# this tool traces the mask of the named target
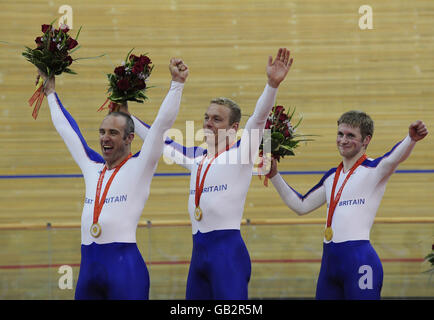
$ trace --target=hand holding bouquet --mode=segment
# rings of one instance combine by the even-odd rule
[[[259,155],[262,159],[259,165],[260,170],[264,165],[263,157],[269,155],[271,152],[271,157],[277,160],[278,162],[286,156],[295,156],[294,149],[298,147],[299,143],[303,141],[312,141],[312,139],[305,139],[306,135],[296,134],[296,130],[302,121],[301,117],[295,126],[291,122],[295,112],[295,108],[290,115],[290,109],[286,112],[284,107],[280,105],[275,105],[271,111],[267,119],[265,126],[265,130],[270,130],[264,133],[263,139],[259,148],[260,150]],[[268,186],[268,178],[266,177],[263,185]]]
[[[36,37],[35,41],[37,46],[34,50],[26,46],[26,50],[22,54],[26,59],[37,67],[42,72],[46,74],[48,78],[64,73],[77,74],[69,68],[73,61],[78,59],[74,59],[69,55],[79,48],[77,39],[81,29],[80,27],[74,40],[68,33],[70,29],[67,25],[63,24],[57,29],[56,29],[51,25],[44,24],[41,28],[43,35]],[[43,83],[41,78],[38,84],[35,92],[29,100],[29,105],[31,106],[36,102],[32,115],[34,119],[36,119],[44,96],[43,89]]]

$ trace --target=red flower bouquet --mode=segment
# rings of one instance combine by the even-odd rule
[[[305,139],[306,135],[296,134],[296,130],[302,121],[301,117],[295,126],[291,124],[295,111],[295,107],[290,115],[290,109],[286,112],[284,107],[280,105],[275,105],[271,111],[268,117],[264,128],[270,130],[269,133],[265,133],[259,149],[260,149],[259,155],[263,157],[265,153],[271,153],[271,157],[277,160],[278,162],[286,156],[295,156],[294,149],[298,147],[299,143],[303,141],[314,141],[311,139]],[[260,168],[264,165],[262,161],[259,166]],[[267,176],[264,183],[267,187]]]
[[[109,82],[109,86],[108,90],[109,96],[103,105],[99,109],[99,111],[103,110],[104,106],[110,101],[109,107],[110,111],[115,111],[119,109],[119,105],[127,102],[128,101],[135,101],[142,104],[147,98],[145,92],[148,88],[146,83],[154,67],[152,64],[151,60],[146,54],[138,56],[131,54],[133,48],[128,54],[121,66],[118,66],[114,69],[113,73],[107,74]]]
[[[77,74],[69,68],[73,61],[78,59],[74,59],[69,55],[79,48],[77,39],[81,29],[80,27],[74,40],[68,33],[70,29],[67,25],[63,24],[57,30],[51,25],[44,24],[41,28],[43,35],[35,38],[35,42],[37,47],[34,49],[27,47],[22,54],[25,58],[43,72],[49,77],[62,74],[63,73]],[[43,87],[42,80],[38,85],[37,89],[29,101],[31,107],[36,100],[36,104],[32,115],[36,120],[44,95],[42,91]]]

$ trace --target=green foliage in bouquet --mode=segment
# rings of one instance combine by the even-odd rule
[[[424,259],[424,261],[429,262],[431,265],[431,269],[426,272],[434,272],[434,243],[432,246],[432,252],[427,255]]]
[[[295,112],[295,107],[290,115],[290,108],[286,113],[284,107],[280,105],[274,106],[269,115],[266,122],[265,129],[269,129],[272,133],[269,135],[265,135],[260,146],[260,154],[262,154],[264,150],[264,145],[269,144],[271,145],[271,155],[278,161],[286,156],[295,156],[294,149],[298,147],[299,143],[303,141],[314,141],[311,139],[305,139],[306,135],[296,134],[296,130],[299,126],[301,124],[302,118],[293,126],[291,122]]]

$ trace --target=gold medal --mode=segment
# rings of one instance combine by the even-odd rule
[[[329,241],[331,240],[333,236],[333,232],[331,227],[327,227],[325,230],[325,238],[328,242]]]
[[[194,215],[196,220],[199,221],[202,219],[202,211],[200,207],[198,205],[195,210]]]
[[[93,237],[98,238],[101,234],[102,230],[100,225],[98,223],[94,223],[94,225],[93,223],[90,229],[90,232]]]

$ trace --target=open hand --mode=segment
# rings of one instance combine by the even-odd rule
[[[293,62],[293,58],[290,58],[290,51],[285,48],[279,48],[279,49],[275,58],[273,62],[272,57],[273,56],[269,56],[268,61],[267,69],[268,83],[272,88],[277,88],[280,84],[285,78]]]

